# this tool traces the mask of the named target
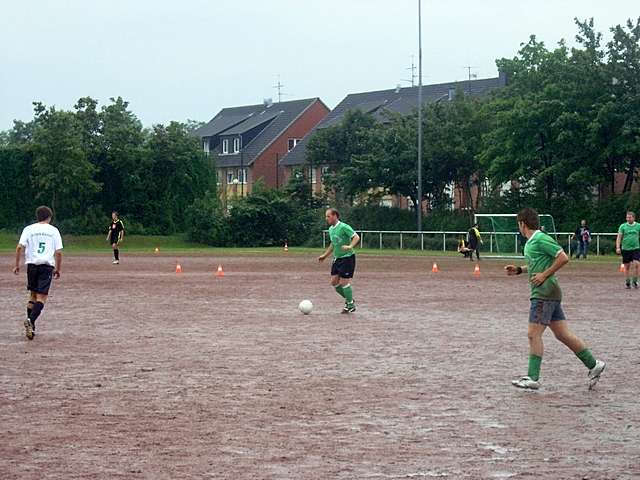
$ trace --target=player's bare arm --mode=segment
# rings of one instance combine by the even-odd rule
[[[343,245],[342,248],[343,251],[348,251],[353,250],[360,240],[360,237],[356,232],[352,237],[349,245]]]
[[[16,248],[15,266],[13,269],[13,273],[17,275],[19,273],[20,269],[20,263],[22,258],[22,254],[23,246],[19,244],[18,244]]]
[[[53,273],[55,279],[61,278],[60,277],[62,261],[62,250],[60,249],[55,251],[55,261],[56,267]]]
[[[527,273],[529,268],[525,265],[520,266],[512,265],[508,265],[504,267],[506,272],[510,276],[519,275],[523,273]]]
[[[318,261],[321,262],[323,262],[333,251],[333,244],[332,246],[331,242],[325,251],[322,255],[318,257]]]
[[[534,286],[538,286],[543,284],[546,280],[569,262],[569,258],[563,250],[556,257],[552,265],[548,269],[543,272],[538,273],[534,274],[531,278],[531,282]]]
[[[616,241],[616,254],[620,255],[621,253],[621,247],[622,235],[620,232],[617,234]]]

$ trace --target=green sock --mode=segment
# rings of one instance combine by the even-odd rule
[[[353,293],[352,289],[351,284],[349,284],[345,286],[344,285],[343,290],[344,296],[346,300],[347,303],[349,304],[353,303]]]
[[[594,357],[589,349],[585,349],[575,354],[582,362],[587,368],[591,369],[595,367],[596,363],[596,361]]]
[[[542,358],[543,357],[531,354],[529,356],[528,375],[532,380],[537,381],[539,380]]]
[[[343,287],[340,285],[336,286],[335,289],[336,291],[341,297],[346,298],[345,295]]]

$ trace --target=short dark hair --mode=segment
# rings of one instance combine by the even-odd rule
[[[115,214],[116,216],[120,215],[118,213],[118,211],[114,210],[113,209],[112,214]]]
[[[627,214],[631,214],[635,219],[636,215],[634,211],[629,210],[628,209]]]
[[[517,215],[517,221],[522,222],[529,228],[533,230],[537,230],[540,228],[540,224],[538,212],[532,208],[523,208]]]
[[[44,221],[48,219],[53,217],[53,213],[51,209],[49,207],[45,206],[41,206],[36,209],[36,217],[39,222]]]
[[[331,214],[335,215],[338,219],[340,218],[340,214],[338,210],[334,208],[328,208],[327,211],[331,212]]]

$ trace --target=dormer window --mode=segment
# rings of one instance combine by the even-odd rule
[[[289,138],[288,141],[288,151],[290,152],[297,144],[300,140],[301,139],[295,138]]]
[[[235,153],[239,153],[240,149],[240,138],[238,137],[239,138],[234,138],[233,143],[233,152]]]
[[[222,144],[222,154],[228,154],[229,152],[229,140],[227,139],[223,139]]]

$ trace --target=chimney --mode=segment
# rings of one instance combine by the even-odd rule
[[[503,71],[499,71],[499,86],[507,86],[508,82],[508,77],[507,73]]]

